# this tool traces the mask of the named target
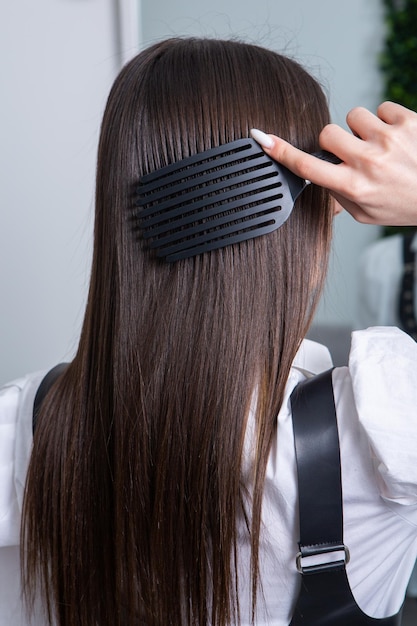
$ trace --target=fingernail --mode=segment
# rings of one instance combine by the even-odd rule
[[[264,148],[268,149],[273,147],[274,143],[273,139],[268,135],[262,131],[257,129],[251,129],[250,133],[253,138]]]

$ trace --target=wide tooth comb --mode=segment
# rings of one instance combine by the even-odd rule
[[[259,145],[252,138],[235,141],[206,151],[167,166],[142,177],[137,185],[135,203],[139,210],[137,215],[144,239],[149,240],[149,247],[156,250],[157,256],[170,262],[186,258],[266,234],[279,228],[289,217],[296,199],[307,183],[267,156]]]

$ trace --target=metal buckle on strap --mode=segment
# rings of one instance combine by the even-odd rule
[[[316,573],[322,571],[328,571],[334,569],[338,569],[350,562],[350,553],[348,547],[343,544],[338,544],[334,545],[308,546],[303,546],[296,556],[296,566],[298,571],[302,574]],[[301,559],[308,559],[319,555],[323,555],[336,552],[344,552],[344,559],[330,560],[322,562],[314,558],[314,563],[309,565],[304,565]]]

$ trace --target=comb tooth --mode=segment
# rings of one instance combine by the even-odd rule
[[[230,202],[234,198],[245,195],[249,198],[256,193],[268,194],[270,189],[276,190],[283,185],[279,182],[275,184],[273,178],[259,180],[253,180],[245,184],[240,186],[238,190],[234,189],[230,189],[221,193],[221,197],[211,195],[201,199],[200,194],[195,194],[185,205],[183,197],[177,199],[175,203],[172,201],[169,207],[165,206],[162,209],[160,205],[153,207],[154,211],[144,216],[145,211],[140,212],[139,217],[142,228],[148,229],[170,221],[176,218],[193,213],[197,210],[203,210],[215,204],[217,205],[217,211],[221,210],[218,204],[220,200],[221,204]]]
[[[173,163],[160,169],[145,175],[141,178],[142,184],[149,184],[156,180],[156,185],[159,185],[162,179],[171,175],[176,176],[177,171],[196,166],[210,159],[214,160],[218,158],[235,160],[249,154],[258,152],[263,153],[262,149],[251,139],[242,139],[210,149]]]
[[[181,251],[188,247],[188,249],[210,244],[211,241],[218,239],[223,239],[229,243],[233,234],[238,233],[242,236],[244,232],[248,234],[254,226],[257,233],[261,228],[269,228],[268,233],[277,228],[277,223],[276,214],[271,213],[264,215],[255,217],[244,222],[233,223],[221,229],[198,236],[192,239],[161,248],[158,252],[158,256],[168,256]],[[153,246],[150,247],[158,247],[157,245]]]
[[[168,181],[164,179],[160,181],[158,185],[152,185],[152,190],[146,185],[138,185],[137,192],[138,204],[155,202],[164,197],[168,194],[173,195],[180,193],[184,194],[189,190],[204,183],[223,177],[232,177],[249,170],[256,170],[265,171],[272,170],[276,171],[273,162],[264,155],[262,155],[257,158],[236,163],[223,167],[223,162],[220,168],[217,163],[215,171],[207,171],[205,164],[198,169],[202,170],[198,172],[191,170],[182,173],[177,178],[176,185],[171,179]]]
[[[176,196],[167,200],[155,204],[140,211],[139,216],[142,219],[149,217],[156,213],[162,213],[167,212],[171,209],[175,208],[178,204],[185,205],[199,198],[207,193],[220,192],[224,189],[236,185],[240,186],[233,190],[233,195],[239,195],[245,192],[245,184],[248,180],[247,172],[219,182],[215,182],[206,187],[199,186],[191,191]],[[271,178],[279,176],[277,171],[272,170],[269,172],[262,172],[258,174],[258,181],[255,176],[251,176],[251,181],[255,181],[262,188],[262,181],[266,181],[269,186],[272,183]],[[162,193],[161,197],[166,197],[166,193]]]
[[[217,217],[205,222],[200,222],[191,226],[177,230],[180,224],[176,223],[168,225],[170,228],[158,234],[166,235],[156,239],[151,243],[151,247],[163,247],[168,244],[177,241],[183,240],[192,235],[203,232],[207,233],[215,229],[224,224],[231,224],[234,220],[230,214],[217,214]],[[280,200],[275,196],[268,202],[263,202],[260,206],[258,203],[245,209],[240,211],[237,218],[237,221],[256,215],[265,214],[268,218],[268,220],[275,219],[281,211],[281,207],[276,203]],[[240,229],[246,228],[249,220],[239,222]],[[156,236],[157,233],[152,232],[144,236]],[[210,213],[216,215],[214,208]],[[225,210],[233,207],[227,206]],[[204,219],[206,215],[200,218]],[[220,234],[216,231],[217,236]]]
[[[240,161],[245,160],[248,164],[257,157],[262,157],[265,162],[267,155],[261,150],[251,146],[250,149],[241,150],[232,152],[226,152],[225,155],[219,154],[214,158],[197,163],[179,167],[174,167],[177,163],[167,167],[172,170],[171,173],[156,177],[149,182],[144,179],[147,177],[142,177],[138,189],[139,194],[143,188],[148,193],[159,189],[163,186],[167,187],[196,176],[200,174],[206,174],[210,171],[219,167],[219,162],[222,166],[232,165]],[[192,159],[192,158],[180,162],[180,164]]]
[[[234,210],[244,206],[263,203],[273,197],[277,203],[283,196],[277,192],[277,187],[272,187],[269,191],[262,190],[257,193],[231,201],[222,203],[221,207],[217,206],[213,207],[211,199],[207,199],[207,206],[198,205],[198,215],[193,211],[186,213],[183,211],[178,212],[176,217],[171,215],[171,219],[162,223],[157,223],[153,219],[151,225],[147,222],[143,223],[144,235],[145,238],[160,236],[172,230],[177,229],[197,221],[202,221],[224,212]],[[230,192],[230,197],[233,197],[232,192]]]
[[[254,230],[235,235],[231,235],[225,238],[220,238],[216,241],[213,241],[208,244],[204,243],[198,246],[191,246],[178,251],[177,253],[170,253],[168,254],[164,251],[157,251],[157,257],[164,257],[166,262],[173,262],[191,257],[213,250],[219,249],[240,242],[249,240],[274,231],[280,226],[275,224],[269,224]]]

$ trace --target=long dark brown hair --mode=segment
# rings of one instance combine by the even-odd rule
[[[27,480],[22,529],[22,575],[29,609],[36,594],[41,592],[49,621],[64,626],[143,625],[222,625],[239,623],[238,519],[251,542],[252,620],[255,615],[260,576],[258,554],[264,477],[269,450],[276,433],[276,420],[292,362],[310,322],[325,275],[332,219],[328,193],[311,185],[302,195],[288,221],[274,233],[172,264],[156,260],[144,245],[134,226],[131,195],[135,182],[143,174],[200,151],[247,136],[252,126],[278,134],[308,152],[318,148],[318,133],[328,121],[327,103],[318,83],[294,61],[263,48],[234,41],[175,39],[152,45],[124,67],[111,90],[103,120],[98,155],[94,254],[88,303],[78,351],[72,363],[47,398],[40,414]],[[257,398],[252,470],[242,478],[242,454],[249,408],[255,390]]]

